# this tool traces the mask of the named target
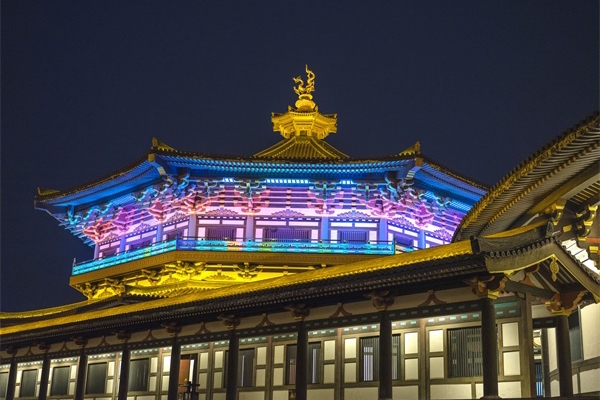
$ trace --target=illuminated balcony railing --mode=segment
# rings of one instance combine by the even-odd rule
[[[300,253],[345,254],[369,254],[378,255],[395,254],[395,245],[393,241],[373,241],[365,243],[341,242],[329,240],[272,240],[254,239],[244,240],[240,239],[226,240],[217,240],[198,238],[185,237],[153,244],[146,247],[102,258],[83,262],[73,265],[72,275],[78,275],[124,263],[176,250],[185,251],[226,251]]]

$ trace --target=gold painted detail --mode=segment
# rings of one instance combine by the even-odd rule
[[[586,292],[587,291],[575,291],[577,292],[557,293],[549,300],[545,303],[548,310],[556,315],[564,315],[568,316],[576,308],[581,301]]]
[[[243,268],[240,266],[234,266],[234,268],[237,272],[238,276],[244,280],[248,281],[257,276],[262,270],[263,269],[256,265],[252,265],[249,263],[243,263]]]
[[[296,107],[300,110],[305,110],[309,111],[315,108],[315,104],[312,100],[312,96],[311,93],[314,92],[314,87],[315,75],[306,64],[305,68],[307,75],[307,80],[305,88],[304,83],[300,76],[293,78],[293,81],[299,85],[294,88],[294,92],[300,97],[296,103]]]
[[[473,292],[475,294],[480,298],[488,298],[492,300],[496,300],[504,289],[507,281],[508,281],[508,277],[503,275],[493,275],[489,276],[483,277],[478,277],[472,278],[469,282]]]
[[[559,203],[555,203],[544,211],[545,214],[550,216],[553,224],[555,226],[558,224],[563,215],[564,210],[566,202],[564,200]]]
[[[147,296],[176,296],[187,292],[216,289],[251,281],[269,279],[311,270],[311,266],[294,267],[284,266],[268,266],[253,264],[246,262],[227,265],[219,264],[210,266],[203,262],[175,261],[153,269],[142,269],[120,278],[111,279],[106,278],[98,282],[87,282],[73,286],[91,300],[100,299],[127,294]]]
[[[596,217],[598,206],[587,205],[584,211],[576,214],[577,221],[573,224],[578,236],[578,240],[583,241],[587,238],[590,233],[594,220]]]
[[[290,106],[286,112],[282,114],[273,113],[271,120],[273,124],[273,130],[280,133],[286,139],[298,138],[306,140],[296,141],[285,141],[256,154],[257,157],[278,157],[282,152],[290,154],[297,153],[298,158],[302,158],[302,154],[306,153],[309,157],[328,158],[349,158],[328,144],[319,142],[330,134],[337,132],[337,118],[335,114],[326,115],[319,112],[318,107],[313,100],[315,74],[306,67],[307,75],[307,82],[306,87],[300,76],[292,79],[299,85],[293,88],[298,96],[294,109]],[[291,150],[292,146],[296,151]]]
[[[557,261],[557,257],[554,255],[552,255],[552,259],[549,265],[549,267],[551,274],[551,278],[555,283],[558,277],[558,275],[557,277],[559,270],[559,265]]]

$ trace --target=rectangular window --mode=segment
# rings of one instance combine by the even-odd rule
[[[0,398],[5,398],[8,384],[8,372],[4,372],[6,373],[0,373]]]
[[[400,378],[401,353],[400,350],[400,334],[392,335],[392,380],[399,380]]]
[[[309,371],[307,383],[310,384],[317,384],[321,383],[321,375],[320,371],[321,361],[321,342],[317,342],[315,343],[308,343],[308,350],[309,351],[308,358],[308,365]]]
[[[250,349],[243,349],[239,351],[238,358],[238,387],[252,387],[253,377],[254,353],[254,348]]]
[[[171,230],[166,233],[166,239],[164,240],[169,241],[174,240],[178,238],[181,239],[184,237],[184,233],[185,229],[183,228],[178,228],[180,229],[175,229]]]
[[[20,393],[19,397],[35,397],[35,390],[37,382],[37,370],[35,369],[33,370],[27,370],[23,371],[21,380]]]
[[[206,230],[206,239],[211,240],[235,240],[236,236],[235,232],[235,228],[225,227],[208,227]]]
[[[286,385],[295,385],[296,381],[296,374],[297,352],[297,347],[295,344],[287,345],[286,352],[286,365],[287,369],[286,374]]]
[[[130,365],[128,383],[128,391],[148,391],[149,364],[149,359],[138,359],[136,360],[131,360]]]
[[[468,328],[448,330],[449,371],[450,377],[465,377],[482,376],[483,367],[482,364],[482,354],[481,327]]]
[[[360,338],[360,352],[361,366],[360,381],[375,381],[379,380],[379,337],[372,337],[368,338]]]
[[[59,395],[68,395],[69,378],[70,366],[65,366],[63,367],[54,367],[53,369],[51,387],[51,392],[50,392],[52,396]]]
[[[311,237],[311,230],[307,229],[283,228],[265,228],[263,232],[263,239],[266,240],[277,241],[281,241],[285,242],[288,241],[292,242],[299,241],[310,241]]]
[[[307,361],[308,365],[308,371],[307,384],[317,384],[321,383],[321,342],[308,343],[308,357]],[[296,382],[297,349],[297,344],[291,344],[287,346],[286,352],[286,365],[287,369],[286,376],[286,384],[290,385],[294,385]]]
[[[368,240],[368,231],[350,230],[346,231],[338,231],[338,241],[344,243],[366,243]]]
[[[544,397],[543,371],[542,362],[535,361],[536,387],[536,393],[537,397]]]
[[[101,394],[105,393],[106,387],[107,363],[97,363],[88,365],[88,371],[86,389],[86,394]]]
[[[366,382],[379,380],[379,356],[380,352],[379,345],[379,336],[375,337],[360,338],[360,381]],[[396,334],[392,336],[392,380],[398,380],[400,375],[400,334]]]

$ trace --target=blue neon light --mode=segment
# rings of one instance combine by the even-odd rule
[[[252,240],[211,240],[200,238],[181,238],[174,240],[163,242],[129,252],[118,254],[104,258],[82,262],[74,266],[72,270],[72,275],[78,275],[145,258],[172,251],[239,251],[262,252],[299,253],[348,254],[362,254],[387,255],[395,253],[395,241],[383,241],[364,243],[346,243],[334,241],[319,241],[315,240],[305,241],[294,240],[284,241],[264,241],[260,239]]]

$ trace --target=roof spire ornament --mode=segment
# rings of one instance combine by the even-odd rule
[[[296,108],[288,105],[287,111],[283,113],[272,113],[271,120],[274,132],[280,132],[284,140],[256,154],[255,157],[262,158],[293,159],[324,159],[337,160],[348,159],[349,157],[323,140],[329,135],[337,132],[337,114],[321,114],[313,100],[315,75],[306,65],[305,69],[307,74],[306,84],[300,76],[292,79],[298,85],[294,87],[294,92],[299,96],[295,104]]]
[[[293,81],[299,85],[294,87],[294,91],[299,97],[295,104],[296,108],[300,111],[311,111],[316,108],[316,104],[312,101],[313,97],[311,93],[314,92],[314,88],[315,74],[308,67],[306,64],[305,68],[307,75],[306,87],[304,86],[304,82],[300,76],[293,78]]]

